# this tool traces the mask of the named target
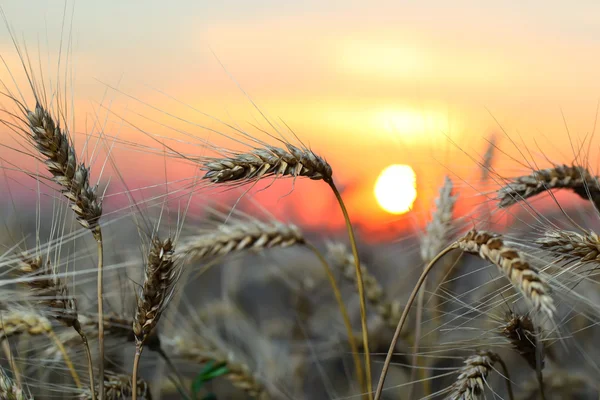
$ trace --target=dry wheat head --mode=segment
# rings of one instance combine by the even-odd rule
[[[146,263],[144,281],[138,297],[136,311],[133,323],[133,330],[137,345],[143,345],[157,324],[175,289],[175,285],[180,274],[180,269],[175,260],[174,249],[174,245],[170,237],[163,241],[157,238],[153,238],[151,242],[150,249]]]
[[[505,245],[501,236],[496,234],[483,231],[471,230],[456,242],[456,246],[463,251],[469,253],[478,255],[482,258],[493,263],[502,271],[509,280],[521,293],[530,303],[536,311],[540,311],[545,314],[551,319],[556,311],[553,300],[550,294],[550,288],[546,281],[541,277],[538,271],[534,268],[525,260],[524,255],[515,249]]]
[[[451,392],[447,397],[448,400],[473,400],[482,398],[486,385],[486,378],[492,370],[494,364],[500,359],[497,354],[487,351],[483,351],[471,356],[464,361],[465,365],[461,368],[459,376],[451,388]]]
[[[588,170],[579,166],[558,165],[557,167],[535,171],[530,175],[518,177],[509,182],[507,185],[498,190],[499,207],[507,207],[520,201],[526,200],[547,190],[566,188],[571,190],[586,200],[591,199],[596,205],[600,199],[600,187],[598,184],[598,178],[590,174]]]
[[[206,172],[204,178],[216,183],[230,183],[255,181],[268,176],[274,176],[307,177],[314,180],[332,180],[332,168],[325,160],[310,150],[303,150],[290,144],[286,144],[287,150],[272,146],[266,146],[262,148],[256,148],[247,153],[238,153],[226,158],[211,158],[204,164],[203,168]]]
[[[89,170],[84,164],[78,163],[75,151],[67,135],[54,120],[50,114],[38,103],[34,111],[27,111],[26,115],[34,141],[40,153],[46,158],[45,162],[55,182],[61,186],[62,193],[72,202],[72,208],[80,224],[86,228],[95,231],[98,226],[98,222],[102,212],[102,206],[97,194],[97,187],[89,185]]]

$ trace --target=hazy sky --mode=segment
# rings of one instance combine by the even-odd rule
[[[72,58],[78,131],[89,130],[93,107],[110,102],[109,129],[118,129],[121,138],[134,139],[141,135],[123,125],[117,115],[139,121],[137,113],[170,126],[181,126],[160,112],[143,107],[123,94],[106,89],[105,84],[119,87],[123,92],[191,121],[207,125],[206,118],[157,92],[156,88],[204,112],[243,125],[262,121],[236,84],[236,80],[270,118],[284,120],[314,150],[328,157],[340,182],[351,185],[350,204],[362,221],[381,220],[385,216],[378,210],[372,195],[373,181],[381,169],[392,163],[410,164],[417,171],[420,203],[428,206],[445,173],[453,174],[459,179],[472,179],[476,165],[463,151],[476,158],[483,154],[489,134],[500,131],[496,118],[513,139],[524,140],[536,160],[546,165],[541,153],[558,162],[571,162],[572,153],[562,114],[576,143],[592,130],[600,89],[600,3],[593,1],[566,2],[546,1],[509,2],[491,1],[392,1],[388,2],[320,1],[119,1],[73,1],[67,4],[67,21],[72,20]],[[41,54],[42,60],[57,60],[64,6],[62,1],[3,0],[2,6],[15,33],[26,41],[30,54]],[[129,156],[119,162],[122,170],[138,178],[151,177],[156,166],[135,164]],[[12,69],[18,69],[15,53],[5,28],[0,32],[0,50]],[[518,154],[508,138],[500,138],[500,146],[511,156]],[[172,131],[146,121],[156,134],[173,135]],[[516,172],[507,155],[499,166]],[[288,202],[300,204],[303,196],[294,194]]]

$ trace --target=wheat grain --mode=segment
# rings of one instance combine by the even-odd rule
[[[290,144],[286,144],[287,150],[272,146],[266,146],[262,148],[256,148],[247,153],[236,153],[232,157],[222,158],[208,158],[202,167],[206,172],[204,178],[216,183],[224,183],[247,182],[255,181],[268,176],[276,176],[307,177],[313,180],[332,179],[332,170],[329,164],[322,158],[310,150],[303,150]]]
[[[456,241],[456,247],[468,253],[475,254],[486,260],[491,262],[501,270],[509,280],[521,293],[530,303],[536,311],[542,312],[552,319],[556,310],[554,305],[554,301],[550,295],[550,289],[548,285],[535,268],[534,268],[525,260],[524,255],[515,249],[505,245],[502,236],[484,231],[471,230],[464,236]]]
[[[520,201],[526,200],[547,190],[558,189],[569,189],[581,197],[587,200],[591,200],[597,207],[600,203],[600,187],[598,184],[598,178],[590,174],[588,170],[579,166],[559,165],[551,168],[535,171],[530,175],[518,177],[512,180],[498,191],[499,207],[507,207]]]

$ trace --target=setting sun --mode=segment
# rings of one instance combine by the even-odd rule
[[[387,167],[381,172],[375,184],[374,191],[375,196],[381,208],[390,213],[395,214],[401,214],[410,210],[417,195],[416,184],[416,175],[413,169],[407,165],[394,164]]]

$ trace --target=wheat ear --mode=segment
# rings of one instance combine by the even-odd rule
[[[3,368],[0,367],[0,398],[8,400],[29,400],[34,398],[28,395],[23,391],[19,385],[15,384],[11,378],[7,375]]]
[[[133,322],[133,332],[135,336],[136,348],[133,370],[133,381],[137,381],[138,366],[144,344],[156,326],[163,312],[167,306],[173,294],[181,270],[175,261],[174,245],[170,237],[162,241],[155,236],[151,241],[145,269],[144,281],[138,297],[136,312]],[[133,387],[133,400],[137,400],[137,389]]]
[[[445,177],[444,182],[439,190],[439,194],[435,201],[435,209],[432,214],[431,221],[427,224],[424,235],[421,240],[420,249],[420,255],[423,262],[427,265],[443,248],[446,245],[452,225],[452,216],[456,199],[453,195],[453,182],[449,177]],[[419,294],[417,301],[417,309],[415,325],[415,334],[414,339],[412,365],[417,366],[419,362],[418,354],[421,331],[422,316],[425,290],[422,290]],[[430,381],[423,376],[423,384],[425,388],[425,393],[428,394],[430,390],[429,385]],[[408,398],[412,400],[414,392],[414,385],[410,385]],[[415,381],[417,369],[413,368],[411,371],[411,381]],[[426,369],[421,369],[422,373],[426,373]],[[426,281],[422,284],[426,287]]]
[[[392,354],[408,315],[410,308],[427,276],[437,261],[453,249],[459,249],[468,253],[478,255],[485,260],[490,261],[500,269],[511,282],[521,293],[528,302],[533,305],[534,310],[543,313],[552,320],[555,312],[554,302],[550,294],[550,288],[535,269],[526,261],[521,253],[514,249],[505,245],[502,236],[482,231],[472,230],[444,249],[428,264],[419,278],[409,298],[398,323],[384,363],[375,395],[375,400],[380,398],[385,380],[391,361]]]
[[[77,387],[81,389],[81,381],[64,346],[57,336],[55,335],[49,320],[43,316],[33,313],[18,310],[20,311],[14,311],[4,312],[0,314],[0,340],[4,340],[11,336],[26,333],[32,336],[44,334],[54,341],[61,353],[66,364]]]
[[[221,256],[244,250],[258,250],[275,247],[286,247],[298,244],[304,244],[305,240],[301,232],[295,225],[272,222],[266,223],[254,220],[230,225],[220,225],[216,231],[205,234],[187,238],[179,245],[179,252],[187,257],[189,262],[210,257]]]
[[[543,248],[560,255],[564,258],[577,259],[582,262],[596,261],[600,261],[600,239],[596,233],[592,231],[582,234],[575,232],[563,230],[552,230],[544,233],[544,236],[535,241]]]
[[[105,400],[125,400],[131,398],[133,391],[132,377],[127,375],[114,373],[107,370],[104,378],[105,396]],[[141,399],[151,400],[150,388],[147,382],[142,379],[137,379],[135,388]],[[96,396],[91,393],[85,393],[80,396],[80,400],[90,400]]]
[[[212,361],[218,365],[226,366],[227,370],[226,376],[233,386],[244,391],[249,395],[262,400],[266,400],[270,398],[265,387],[252,373],[248,365],[234,360],[232,352],[225,354],[207,342],[200,343],[198,340],[188,341],[177,335],[173,340],[173,351],[175,356],[194,363],[205,364]]]
[[[78,316],[76,299],[69,295],[67,285],[57,277],[52,268],[49,259],[45,264],[40,256],[31,256],[24,253],[19,256],[20,261],[19,266],[17,271],[19,275],[24,275],[37,278],[34,280],[29,280],[25,283],[33,290],[34,295],[40,299],[39,302],[51,310],[55,319],[68,327],[72,327],[77,333],[81,339],[85,349],[88,365],[88,371],[91,387],[94,387],[94,379],[92,358],[87,337],[82,328]]]
[[[272,176],[306,177],[315,180],[331,178],[332,174],[332,168],[325,160],[309,150],[303,150],[290,144],[286,144],[287,150],[272,146],[266,146],[262,148],[257,148],[247,153],[235,153],[232,157],[224,158],[210,158],[205,161],[203,168],[206,172],[204,178],[216,183],[233,183],[243,181],[249,182],[258,180],[265,177]]]
[[[600,205],[600,188],[598,185],[598,178],[594,176],[586,169],[580,166],[559,165],[551,168],[535,171],[530,175],[523,176],[512,179],[508,184],[498,190],[499,207],[507,207],[521,201],[526,200],[548,190],[557,189],[569,189],[584,199],[591,200],[595,205],[597,209]]]
[[[493,369],[493,365],[497,362],[501,364],[504,370],[507,387],[509,394],[509,398],[513,400],[514,398],[507,367],[499,356],[495,353],[487,351],[482,351],[475,355],[469,357],[464,361],[464,365],[460,371],[459,376],[450,389],[451,393],[447,397],[448,400],[470,400],[481,399],[485,391],[486,383],[486,378]]]
[[[78,162],[76,153],[67,133],[61,129],[60,124],[55,121],[47,110],[38,101],[34,111],[25,110],[26,116],[33,140],[39,152],[46,158],[45,163],[55,182],[59,185],[64,196],[72,203],[71,207],[81,225],[91,231],[97,243],[98,260],[97,287],[99,334],[99,368],[100,376],[104,376],[104,344],[103,315],[103,240],[99,220],[102,214],[102,202],[97,193],[97,187],[90,185],[90,170],[82,163]],[[103,399],[104,391],[101,381],[100,386],[100,398]],[[93,377],[89,377],[92,382]]]
[[[309,149],[301,149],[286,142],[287,150],[271,146],[256,148],[246,153],[234,153],[231,157],[223,158],[206,158],[202,167],[206,172],[203,178],[217,184],[241,184],[255,182],[262,178],[270,176],[280,177],[307,177],[313,180],[322,180],[326,182],[334,194],[343,214],[355,261],[355,271],[357,279],[360,308],[362,334],[365,353],[364,357],[366,374],[366,393],[369,399],[372,399],[372,384],[368,338],[367,315],[364,288],[356,240],[350,218],[342,197],[333,180],[333,172],[331,166],[322,158]],[[357,373],[360,369],[359,365],[355,366]]]
[[[511,247],[505,245],[503,238],[499,235],[483,231],[472,230],[457,241],[457,248],[469,253],[478,255],[482,258],[493,263],[501,270],[513,285],[513,286],[519,290],[526,300],[533,306],[534,310],[544,313],[552,320],[556,310],[554,305],[554,301],[550,295],[550,288],[546,281],[541,277],[537,270],[528,263],[522,253]]]
[[[516,352],[518,352],[531,368],[536,372],[542,398],[544,399],[544,384],[542,371],[544,367],[544,348],[542,342],[537,339],[533,322],[528,315],[517,315],[510,312],[507,323],[502,327],[501,332],[503,336],[507,338]]]

